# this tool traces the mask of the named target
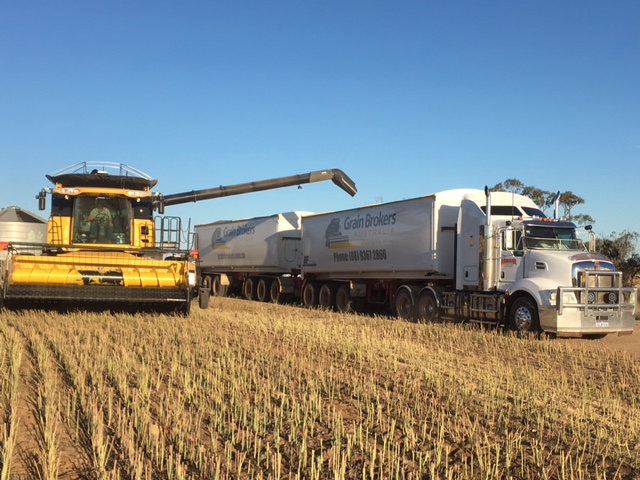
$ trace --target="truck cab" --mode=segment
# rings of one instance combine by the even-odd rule
[[[609,333],[630,333],[634,330],[637,289],[622,286],[622,274],[606,256],[588,250],[578,235],[576,225],[562,219],[547,218],[527,197],[501,192],[486,193],[485,201],[475,192],[463,200],[459,218],[458,253],[463,260],[458,267],[457,290],[492,292],[502,297],[502,318],[514,331],[543,331],[565,336],[601,337]]]

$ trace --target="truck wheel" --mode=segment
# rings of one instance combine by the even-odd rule
[[[540,330],[539,319],[536,305],[529,297],[520,297],[515,300],[511,306],[509,317],[511,330],[521,333],[528,332],[539,332]]]
[[[349,313],[353,311],[352,301],[348,285],[342,285],[338,287],[335,296],[335,302],[336,310],[342,313]]]
[[[309,308],[313,308],[317,307],[318,303],[318,287],[316,283],[312,282],[306,282],[303,288],[302,295],[302,300],[303,306]]]
[[[321,308],[326,309],[332,309],[334,306],[335,297],[336,289],[334,285],[328,284],[323,284],[320,288],[318,295],[318,304]]]
[[[438,322],[439,320],[439,315],[437,302],[432,292],[428,290],[425,290],[419,295],[416,307],[416,314],[418,321],[427,323]]]
[[[255,289],[254,284],[254,280],[252,277],[248,277],[244,282],[243,287],[243,293],[244,297],[248,300],[254,300],[254,291]]]
[[[268,295],[270,291],[270,287],[271,279],[265,278],[260,278],[257,284],[256,289],[256,297],[258,301],[262,302],[266,302],[268,298]]]
[[[219,275],[215,275],[212,279],[211,289],[213,296],[218,297],[224,297],[227,295],[228,287],[227,285],[222,285],[221,279]]]
[[[413,299],[411,294],[408,290],[404,288],[396,291],[394,304],[396,316],[401,319],[407,321],[414,321],[415,316],[414,313],[414,306]]]

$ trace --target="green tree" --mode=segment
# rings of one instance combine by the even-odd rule
[[[640,256],[636,251],[636,245],[640,235],[636,232],[626,230],[619,234],[613,232],[609,237],[596,240],[596,250],[610,258],[614,264],[623,274],[623,283],[626,285],[636,285],[640,279]]]
[[[628,285],[634,285],[640,281],[640,256],[636,251],[636,246],[640,235],[636,232],[626,230],[619,234],[613,233],[608,237],[596,240],[596,250],[610,258],[618,270],[623,272],[623,284]],[[506,191],[524,195],[530,198],[546,213],[554,204],[557,193],[542,190],[533,186],[527,186],[519,180],[511,178],[504,181],[492,187],[490,191]],[[579,226],[595,223],[594,219],[589,214],[573,214],[571,209],[584,203],[584,199],[570,191],[560,193],[559,200],[559,206],[563,217]]]
[[[528,186],[519,180],[511,178],[497,184],[489,190],[494,191],[506,191],[524,195],[530,198],[549,216],[548,210],[554,208],[554,203],[557,193],[543,190],[533,186]],[[559,206],[561,210],[557,214],[563,217],[579,226],[595,223],[595,220],[587,214],[572,214],[572,209],[576,206],[584,203],[584,199],[576,195],[570,191],[560,193],[559,200]]]

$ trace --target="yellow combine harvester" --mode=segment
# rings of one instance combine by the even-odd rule
[[[46,244],[12,243],[0,244],[0,305],[16,308],[53,305],[75,308],[167,310],[188,314],[192,299],[198,295],[201,308],[208,307],[209,289],[201,286],[196,270],[197,251],[191,250],[194,240],[188,231],[184,233],[179,217],[154,216],[155,211],[162,215],[166,206],[301,184],[330,180],[351,195],[356,193],[355,183],[338,168],[272,179],[163,196],[151,191],[158,181],[141,172],[124,164],[84,162],[46,176],[55,186],[42,189],[37,196],[40,210],[45,210],[47,194],[51,194],[51,211],[47,228]]]

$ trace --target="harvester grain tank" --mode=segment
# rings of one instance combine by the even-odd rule
[[[162,215],[166,206],[301,184],[330,180],[351,195],[357,193],[354,182],[338,168],[241,184],[167,195],[152,192],[158,181],[128,165],[113,163],[82,162],[47,176],[54,186],[42,189],[37,196],[40,210],[45,210],[47,196],[51,195],[51,212],[47,224],[47,238],[38,255],[30,254],[35,245],[27,242],[10,242],[7,249],[8,254],[1,266],[0,289],[0,303],[19,307],[40,304],[61,304],[102,308],[119,307],[166,309],[188,314],[192,298],[198,294],[201,308],[208,305],[208,288],[202,288],[198,281],[192,235],[184,233],[180,217],[153,217],[156,210]]]

